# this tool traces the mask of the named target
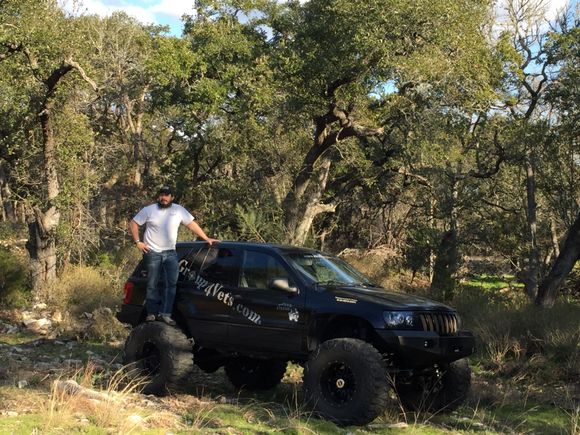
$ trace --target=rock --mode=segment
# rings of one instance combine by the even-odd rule
[[[54,369],[58,366],[56,364],[45,362],[36,362],[38,363],[34,364],[34,369],[37,370],[49,370]]]
[[[88,355],[94,355],[94,352],[89,350],[88,349],[85,353]]]
[[[59,345],[64,345],[66,344],[62,341],[58,340],[54,340],[54,344]]]
[[[28,382],[25,380],[22,380],[18,381],[17,385],[19,389],[22,389],[26,387],[27,385],[28,387]]]
[[[100,392],[80,386],[76,381],[70,379],[66,381],[55,381],[54,386],[55,390],[72,396],[78,396],[83,397],[95,404],[98,404],[105,399],[108,403],[112,401],[124,402],[123,398],[111,393]]]
[[[61,312],[57,310],[52,314],[52,318],[53,322],[57,323],[61,323],[63,319],[63,316]]]
[[[37,320],[35,319],[30,318],[26,318],[22,320],[22,324],[23,322],[24,326],[29,327],[29,325],[31,325],[35,324]]]
[[[11,417],[16,417],[20,414],[18,412],[14,411],[2,411],[2,415],[4,416]]]
[[[143,417],[142,417],[138,415],[134,414],[127,417],[127,421],[133,424],[140,424],[144,421]]]
[[[76,359],[65,359],[63,362],[63,364],[68,365],[80,365],[83,363],[82,360]]]
[[[81,315],[87,319],[91,319],[93,318],[93,314],[91,313],[85,312]]]
[[[45,303],[38,303],[33,306],[33,310],[38,310],[36,311],[45,310],[47,308],[47,304]]]
[[[42,338],[35,340],[32,342],[28,344],[32,346],[34,347],[37,347],[44,344],[48,342],[49,341],[45,338]]]
[[[23,324],[27,327],[26,328],[34,332],[42,334],[47,334],[48,330],[52,325],[52,322],[48,319],[42,318],[40,319],[29,319],[23,320]]]
[[[4,332],[7,334],[12,334],[18,332],[18,326],[14,325],[12,326],[11,326]]]
[[[52,326],[52,321],[46,318],[42,318],[37,320],[37,325],[41,328],[49,327]]]
[[[22,311],[21,313],[21,317],[22,321],[23,321],[34,318],[33,317],[33,313],[29,311]]]

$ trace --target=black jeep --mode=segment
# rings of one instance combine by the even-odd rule
[[[134,365],[147,376],[146,392],[163,394],[184,384],[194,363],[203,370],[211,373],[222,367],[234,386],[254,390],[273,388],[282,380],[288,360],[304,365],[304,399],[320,414],[340,424],[366,424],[383,412],[389,398],[389,389],[393,386],[404,408],[411,410],[454,410],[469,392],[471,372],[465,358],[475,350],[473,334],[461,330],[457,313],[449,307],[425,298],[386,290],[377,286],[342,260],[314,250],[288,246],[237,242],[222,242],[211,247],[201,242],[179,243],[180,272],[173,316],[179,327],[172,327],[160,322],[145,322],[144,298],[147,276],[142,261],[125,285],[125,300],[117,319],[133,326],[125,347],[126,363]]]

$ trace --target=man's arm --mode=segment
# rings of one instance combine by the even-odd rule
[[[202,228],[198,225],[196,221],[193,221],[187,225],[187,228],[194,234],[198,236],[202,239],[206,241],[209,245],[219,242],[218,240],[210,238],[206,235]]]
[[[137,248],[143,252],[144,253],[148,252],[151,249],[144,242],[140,241],[139,236],[139,226],[135,220],[131,220],[129,224],[130,231],[134,242],[136,243]]]

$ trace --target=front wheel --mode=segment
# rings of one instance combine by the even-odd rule
[[[339,338],[326,341],[313,352],[305,366],[304,373],[304,396],[316,412],[340,425],[348,425],[352,424],[361,425],[372,421],[383,412],[387,404],[389,387],[384,362],[380,353],[370,344],[358,339],[348,338]]]
[[[466,398],[469,392],[471,384],[471,371],[467,359],[461,359],[439,369],[430,370],[421,375],[399,382],[395,382],[396,390],[403,408],[410,411],[449,412],[454,410],[462,404]]]
[[[172,390],[178,390],[185,384],[193,368],[193,351],[192,344],[185,335],[178,329],[161,322],[143,323],[132,330],[125,344],[125,360],[130,376],[144,380],[143,392],[147,394],[163,395]]]

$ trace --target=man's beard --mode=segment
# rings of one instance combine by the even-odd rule
[[[157,201],[157,204],[159,208],[167,208],[171,207],[172,203],[172,201],[167,202],[169,203],[164,204],[159,201]]]

